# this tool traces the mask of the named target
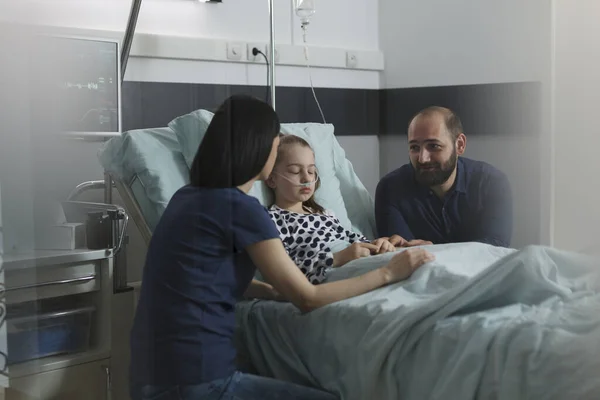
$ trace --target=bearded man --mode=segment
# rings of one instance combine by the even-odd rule
[[[375,209],[378,237],[391,237],[396,245],[435,244],[465,242],[479,242],[509,248],[513,230],[513,210],[511,189],[506,175],[487,163],[462,157],[467,141],[460,119],[453,111],[442,107],[430,107],[421,111],[411,120],[408,131],[409,163],[388,174],[378,183],[375,201]]]

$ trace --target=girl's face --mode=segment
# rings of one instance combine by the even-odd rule
[[[313,150],[299,144],[292,144],[285,147],[281,153],[281,159],[278,160],[268,181],[269,186],[275,191],[275,197],[277,202],[285,201],[287,203],[300,203],[309,200],[314,193],[317,179],[317,174]]]

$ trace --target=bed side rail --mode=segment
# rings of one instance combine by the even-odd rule
[[[131,189],[127,185],[117,178],[111,176],[112,179],[130,216],[133,220],[141,234],[142,237],[147,245],[149,245],[152,233],[143,215],[139,204],[135,198]]]

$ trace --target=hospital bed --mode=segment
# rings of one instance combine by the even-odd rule
[[[237,340],[240,352],[248,357],[258,374],[327,389],[347,400],[386,399],[464,399],[468,398],[521,399],[600,399],[600,268],[589,258],[534,245],[520,250],[499,248],[482,244],[466,243],[428,247],[437,257],[435,262],[422,268],[406,281],[324,307],[304,316],[290,303],[256,300],[239,302],[236,310],[239,332]],[[105,144],[99,153],[100,163],[115,182],[131,216],[147,241],[173,193],[187,183],[190,164],[212,116],[208,110],[197,110],[174,120],[165,127],[129,131]],[[321,204],[335,212],[344,225],[372,238],[375,234],[372,198],[358,178],[335,137],[333,125],[308,123],[282,124],[282,132],[301,136],[313,146],[322,184],[316,196]],[[361,274],[386,262],[390,254],[357,260],[330,273],[330,281]],[[265,205],[270,204],[269,191],[258,181],[249,193]]]

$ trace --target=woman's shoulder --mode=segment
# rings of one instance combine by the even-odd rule
[[[245,193],[237,188],[206,188],[187,185],[177,191],[170,201],[170,203],[175,203],[188,208],[190,204],[202,205],[202,207],[195,207],[193,208],[196,213],[204,211],[210,213],[214,213],[217,209],[225,211],[228,213],[249,213],[256,212],[260,210],[264,213],[265,209],[256,198]]]

